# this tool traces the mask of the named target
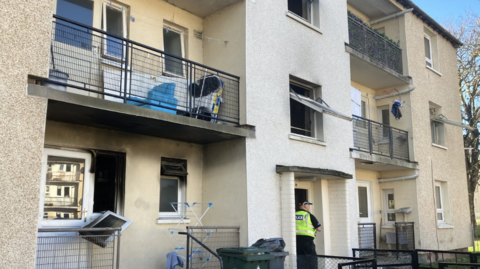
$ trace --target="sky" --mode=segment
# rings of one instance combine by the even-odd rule
[[[465,11],[468,10],[476,14],[480,14],[480,0],[412,0],[414,3],[440,24],[442,25],[446,22],[451,21],[455,22],[456,20],[465,15]]]

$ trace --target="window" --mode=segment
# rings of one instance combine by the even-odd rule
[[[126,9],[125,7],[114,4],[110,2],[103,2],[103,30],[110,34],[116,35],[127,39],[127,30]],[[105,36],[104,43],[104,54],[116,58],[122,58],[124,53],[123,46],[124,42],[120,39],[109,36]]]
[[[45,149],[44,154],[44,162],[45,164],[42,168],[43,195],[41,197],[41,210],[40,214],[42,218],[40,226],[83,226],[86,218],[92,214],[91,207],[92,203],[88,200],[89,192],[91,185],[91,174],[86,171],[85,167],[90,167],[91,163],[91,154],[80,152],[72,152],[60,150],[49,149]],[[66,167],[70,166],[71,172],[65,172]],[[75,176],[70,175],[75,173]]]
[[[46,148],[44,151],[42,171],[41,188],[40,210],[39,215],[39,227],[82,227],[93,218],[99,215],[101,211],[108,210],[122,213],[124,186],[124,154],[98,152],[93,156],[91,152],[70,151]],[[114,162],[105,162],[105,156],[114,156]],[[111,182],[105,179],[101,174],[109,174]],[[112,201],[106,207],[105,201]]]
[[[309,22],[311,22],[312,14],[312,2],[314,1],[308,0],[288,0],[288,10],[293,13],[300,17]]]
[[[424,30],[424,40],[425,58],[426,66],[437,71],[439,71],[439,59],[437,43],[437,35],[432,31],[425,27]]]
[[[438,106],[431,103],[430,102],[429,113],[430,111],[431,134],[432,144],[436,145],[445,146],[445,136],[444,123],[438,119],[441,114],[441,107]]]
[[[91,27],[93,18],[93,1],[77,0],[57,0],[56,15],[66,18],[71,20]],[[91,42],[92,38],[91,31],[79,26],[66,22],[60,22],[58,21],[55,26],[55,40],[67,44],[77,47],[90,50]]]
[[[184,38],[186,30],[175,27],[167,25],[163,28],[164,46],[164,51],[169,54],[179,57],[184,58],[185,56],[185,43]],[[165,55],[164,66],[165,72],[183,77],[185,72],[184,67],[183,61],[177,58],[171,56]]]
[[[297,18],[301,20],[319,27],[319,14],[318,10],[319,4],[319,0],[288,0],[288,12]]]
[[[435,186],[435,201],[436,207],[437,221],[440,222],[444,222],[445,220],[444,215],[444,211],[442,193],[442,189],[440,184],[436,185]]]
[[[159,218],[174,218],[185,213],[183,203],[185,203],[186,188],[187,162],[184,160],[162,158],[161,165],[160,192]]]
[[[302,135],[304,136],[315,137],[314,123],[315,119],[315,115],[314,110],[295,100],[290,99],[290,104],[291,129],[291,133]],[[313,90],[306,87],[300,86],[296,84],[290,84],[290,89],[298,95],[311,99],[314,99]]]
[[[383,139],[389,139],[390,135],[390,111],[389,106],[383,106],[378,108],[379,120],[382,125],[380,128],[381,129],[380,134]]]
[[[424,37],[425,55],[426,65],[429,67],[433,68],[432,54],[431,47],[431,42],[429,37],[425,36]]]
[[[367,107],[366,102],[367,101],[363,100],[361,102],[361,117],[364,118],[368,118],[367,115]]]
[[[373,217],[371,213],[371,183],[366,181],[357,181],[358,199],[358,204],[359,208],[358,209],[360,222],[368,223],[373,221]]]
[[[386,223],[393,223],[396,221],[395,204],[394,192],[392,188],[388,190],[384,190],[384,199],[385,217]]]

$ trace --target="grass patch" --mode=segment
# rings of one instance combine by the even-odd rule
[[[480,253],[480,240],[476,240],[475,243],[475,253]],[[469,246],[471,247],[468,247],[468,252],[473,252],[473,246]]]

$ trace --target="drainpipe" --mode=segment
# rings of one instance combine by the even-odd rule
[[[406,176],[391,178],[380,178],[376,181],[379,183],[395,181],[405,180],[412,179],[416,179],[419,175],[420,174],[416,174],[412,175]]]
[[[416,88],[414,87],[409,87],[411,88],[404,89],[399,91],[393,92],[392,93],[378,96],[374,96],[373,98],[374,100],[378,100],[390,97],[399,95],[413,91]]]
[[[413,8],[411,8],[406,10],[387,16],[382,18],[369,22],[370,25],[373,25],[390,19],[395,18],[396,18],[402,15],[410,12],[413,11]]]

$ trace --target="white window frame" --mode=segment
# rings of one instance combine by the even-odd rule
[[[381,133],[381,141],[378,141],[378,143],[386,143],[390,141],[390,134],[389,136],[390,129],[388,129],[389,131],[388,133],[384,131],[387,130],[384,128],[391,128],[390,108],[390,106],[389,105],[385,105],[383,106],[378,107],[378,122],[382,124]],[[383,115],[383,111],[387,111],[388,119],[388,124],[384,124],[383,122],[384,118]]]
[[[122,16],[123,38],[127,38],[128,37],[127,28],[127,8],[116,3],[114,4],[110,1],[108,2],[103,2],[102,9],[102,30],[106,32],[107,32],[107,7],[111,7],[116,9],[122,12]],[[103,55],[117,60],[124,60],[125,57],[124,52],[125,54],[125,49],[123,49],[123,54],[121,58],[116,55],[108,54],[107,47],[107,37],[108,36],[104,35],[103,46]],[[122,45],[125,47],[125,44]]]
[[[432,43],[431,38],[427,35],[425,33],[424,38],[424,42],[428,41],[429,55],[425,55],[425,59],[427,67],[434,69],[433,68],[433,60]],[[425,44],[424,45],[425,47]]]
[[[82,227],[91,220],[93,210],[93,198],[94,176],[88,172],[91,165],[91,153],[71,151],[55,149],[45,148],[43,153],[42,162],[40,193],[38,217],[39,222],[39,227]],[[85,160],[83,195],[83,200],[82,204],[84,213],[83,211],[81,215],[81,219],[77,220],[70,219],[68,220],[44,220],[44,210],[45,196],[46,182],[48,167],[48,156],[53,156],[60,157],[81,159]],[[57,190],[55,189],[55,195]]]
[[[432,103],[429,107],[430,118],[431,122],[431,140],[433,145],[437,145],[440,146],[445,147],[446,143],[444,142],[446,141],[445,136],[445,130],[444,123],[435,119],[440,113],[441,115],[441,108],[439,107],[433,106]]]
[[[394,189],[384,189],[383,191],[384,203],[383,201],[384,207],[384,214],[385,224],[392,224],[392,225],[396,222],[394,221],[388,221],[388,214],[395,214],[395,219],[396,219],[395,206],[394,204],[394,208],[395,209],[389,209],[388,200],[388,196],[389,194],[393,194],[394,196],[394,202],[395,204],[395,198]]]
[[[287,13],[293,16],[310,24],[313,24],[313,20],[314,14],[313,15],[314,2],[317,0],[312,0],[310,3],[310,0],[301,0],[302,2],[302,15],[306,15],[306,18],[297,14],[293,12],[288,9],[288,0],[287,1]]]
[[[359,222],[364,223],[369,223],[373,222],[373,218],[372,213],[373,213],[372,206],[372,197],[371,193],[372,189],[371,186],[371,182],[367,181],[357,181],[357,194],[358,192],[359,187],[364,187],[366,188],[367,200],[367,207],[368,217],[364,217],[360,216],[360,205],[358,202],[358,218]]]
[[[438,223],[445,223],[445,219],[444,204],[443,197],[442,188],[441,184],[437,184],[439,183],[435,184],[435,196],[437,196],[437,194],[440,196],[438,200],[440,204],[439,206],[437,203],[437,197],[435,197],[436,205],[436,218]],[[438,214],[441,214],[441,220],[438,219]],[[437,192],[438,189],[438,194]]]
[[[186,212],[185,213],[186,191],[186,180],[179,176],[173,176],[161,175],[160,180],[165,179],[175,179],[179,181],[178,188],[177,212],[159,212],[159,218],[176,219],[180,218],[180,216],[184,216]],[[161,196],[160,199],[159,204],[161,201]],[[160,183],[160,188],[161,186],[161,181]]]
[[[186,53],[185,38],[184,38],[186,31],[167,23],[163,26],[162,31],[163,31],[168,28],[168,31],[172,31],[179,34],[181,43],[181,55],[180,57],[184,59],[186,55]],[[182,70],[183,74],[181,75],[167,71],[166,65],[166,61],[164,59],[163,64],[163,73],[168,75],[173,76],[184,78],[186,78],[186,74],[187,70],[186,69],[185,63],[184,61],[180,62],[182,63]],[[163,46],[164,52],[165,50],[164,43]],[[165,41],[164,39],[163,42]]]

